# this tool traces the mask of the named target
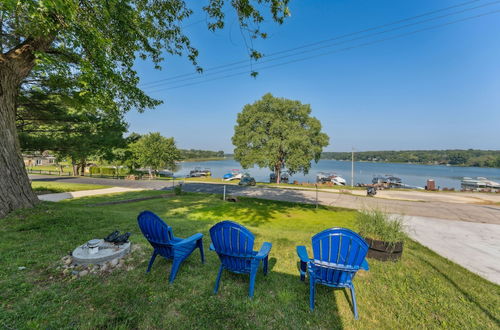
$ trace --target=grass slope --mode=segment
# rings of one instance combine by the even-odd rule
[[[212,195],[190,194],[165,199],[99,207],[87,207],[86,204],[161,194],[155,191],[83,198],[55,203],[44,203],[31,210],[19,211],[0,221],[0,325],[11,328],[102,328],[106,327],[187,329],[194,328],[312,328],[316,329],[353,328],[435,328],[439,327],[462,328],[498,328],[500,315],[500,287],[477,276],[412,241],[407,241],[403,258],[399,263],[384,263],[370,260],[370,272],[360,271],[355,280],[360,320],[354,321],[348,296],[341,291],[318,285],[316,311],[310,313],[308,304],[309,286],[299,280],[295,245],[306,244],[310,253],[310,237],[325,228],[340,226],[354,229],[355,211],[322,207],[316,211],[313,206],[242,198],[238,203],[224,202]],[[273,243],[270,259],[270,273],[266,278],[259,271],[254,300],[248,299],[248,276],[223,273],[219,295],[212,293],[219,262],[215,254],[207,249],[210,242],[208,230],[214,223],[224,219],[235,220],[247,226],[256,236],[256,249],[266,240]],[[55,269],[61,257],[90,238],[102,237],[115,229],[132,232],[131,242],[142,247],[127,264],[130,270],[120,270],[104,276],[89,275],[79,279],[64,278]],[[207,262],[202,266],[197,251],[184,262],[173,285],[169,285],[167,280],[171,262],[158,258],[150,274],[144,274],[151,249],[136,225],[136,214],[145,209],[154,211],[172,225],[177,236],[187,237],[196,232],[203,232]]]
[[[67,183],[55,182],[51,182],[33,181],[32,186],[33,190],[37,193],[51,193],[68,192],[86,190],[110,188],[111,186],[102,185],[86,184]]]

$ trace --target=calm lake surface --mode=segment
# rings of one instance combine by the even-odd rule
[[[354,165],[355,172],[354,183],[371,183],[372,177],[380,175],[393,175],[401,178],[405,184],[424,187],[427,179],[434,179],[436,182],[436,186],[460,189],[460,182],[463,177],[485,177],[494,181],[500,181],[500,169],[492,168],[466,167],[459,167],[436,165],[427,165],[361,162],[355,162]],[[320,160],[317,164],[313,162],[313,166],[307,175],[297,174],[291,177],[291,181],[296,180],[300,182],[315,182],[317,172],[333,172],[342,177],[350,184],[351,182],[351,162],[346,161],[324,160]],[[179,165],[179,169],[175,172],[175,176],[185,176],[196,167],[210,168],[213,177],[220,177],[234,169],[239,169],[243,170],[240,164],[236,161],[232,159],[227,160],[195,162],[184,162]],[[264,182],[269,182],[270,169],[251,168],[245,171],[251,174],[257,181]]]

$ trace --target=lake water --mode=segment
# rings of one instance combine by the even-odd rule
[[[463,177],[485,177],[494,181],[500,181],[500,169],[492,168],[466,167],[459,167],[435,165],[400,164],[394,163],[354,162],[355,175],[354,183],[371,183],[373,177],[380,175],[393,175],[401,178],[405,184],[416,186],[425,187],[427,178],[436,180],[436,186],[460,189],[460,182]],[[345,161],[325,160],[321,160],[316,164],[315,162],[307,175],[297,174],[291,177],[291,181],[296,180],[300,182],[315,182],[317,172],[333,172],[342,177],[350,184],[351,182],[351,162]],[[241,165],[236,161],[232,159],[227,160],[195,162],[184,162],[179,165],[179,169],[175,173],[176,176],[185,176],[190,173],[188,172],[198,166],[211,169],[213,177],[220,177],[234,169],[242,169]],[[271,171],[268,169],[252,168],[245,171],[251,174],[257,181],[264,182],[268,182]]]

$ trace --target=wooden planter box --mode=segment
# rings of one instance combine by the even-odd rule
[[[384,241],[376,240],[369,238],[364,238],[367,243],[369,244],[369,248],[367,256],[374,259],[382,261],[397,261],[401,258],[403,250],[403,242],[397,242],[393,244]]]

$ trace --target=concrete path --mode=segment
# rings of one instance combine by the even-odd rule
[[[405,224],[406,230],[410,237],[437,253],[490,281],[500,285],[500,225],[465,222],[413,216],[405,216],[403,220]]]
[[[56,193],[50,194],[39,195],[37,199],[44,201],[56,202],[67,199],[82,197],[107,194],[127,192],[134,191],[139,191],[144,189],[136,188],[113,187],[111,188],[100,189],[90,190],[86,190],[71,192]]]

